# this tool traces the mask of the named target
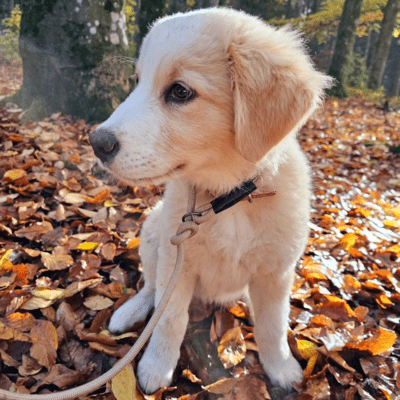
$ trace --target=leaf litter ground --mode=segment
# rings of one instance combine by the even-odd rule
[[[324,106],[301,131],[300,140],[311,162],[314,178],[314,193],[308,247],[297,268],[291,304],[292,310],[288,336],[292,351],[304,368],[304,380],[290,394],[270,385],[259,363],[247,306],[241,301],[226,308],[197,303],[191,305],[189,325],[172,387],[163,389],[152,396],[144,396],[136,386],[133,369],[129,368],[109,385],[87,398],[111,400],[115,398],[200,400],[207,399],[368,399],[395,399],[400,397],[400,244],[400,157],[388,149],[400,142],[400,115],[384,113],[373,104],[350,98],[343,101],[327,100]],[[94,127],[57,114],[40,122],[20,124],[16,116],[3,109],[0,113],[1,152],[0,157],[0,355],[1,363],[0,388],[25,393],[50,393],[79,385],[102,374],[127,353],[145,325],[139,324],[126,334],[115,337],[106,330],[112,312],[141,288],[142,284],[139,253],[140,227],[150,208],[162,197],[162,187],[132,188],[104,176],[95,166],[95,159],[87,138]]]

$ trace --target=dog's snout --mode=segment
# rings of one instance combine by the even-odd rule
[[[110,164],[118,153],[120,146],[118,139],[112,131],[102,128],[98,128],[89,136],[90,143],[93,149],[96,156],[105,164]]]

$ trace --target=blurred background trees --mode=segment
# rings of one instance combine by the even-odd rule
[[[131,88],[127,79],[133,73],[134,65],[133,61],[143,38],[154,20],[167,14],[214,6],[226,6],[242,10],[258,16],[272,25],[281,26],[289,23],[303,32],[312,57],[318,68],[329,73],[337,79],[337,86],[332,90],[331,95],[341,97],[362,92],[374,95],[398,96],[400,87],[400,31],[399,0],[131,0],[104,1],[102,5],[86,0],[66,1],[58,0],[0,0],[0,19],[4,21],[0,27],[0,62],[10,62],[22,56],[24,73],[24,81],[21,91],[11,99],[28,111],[29,118],[39,118],[57,110],[91,121],[104,119],[119,102],[123,100]],[[114,33],[118,35],[120,41],[114,45],[105,39]]]

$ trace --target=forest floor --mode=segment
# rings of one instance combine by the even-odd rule
[[[381,400],[400,399],[400,155],[391,152],[390,147],[400,143],[400,114],[384,112],[373,103],[360,99],[328,100],[302,130],[299,137],[313,170],[314,190],[309,242],[305,253],[297,267],[292,297],[289,341],[292,351],[304,368],[304,380],[291,394],[271,385],[260,366],[246,304],[239,302],[228,307],[213,307],[197,304],[191,309],[189,326],[172,386],[161,390],[153,396],[144,396],[136,386],[132,368],[125,371],[124,379],[113,380],[113,396],[110,384],[88,398],[101,400],[124,399],[158,399],[202,400],[219,398],[237,400],[285,399],[313,400]],[[95,159],[87,138],[94,127],[58,114],[39,122],[19,123],[19,110],[0,109],[0,368],[0,388],[25,393],[49,393],[81,384],[105,372],[130,349],[143,328],[143,323],[124,335],[115,338],[106,329],[111,313],[142,286],[141,269],[138,247],[140,243],[140,227],[149,209],[162,197],[162,187],[129,187],[124,184],[101,180],[93,168]],[[20,83],[14,69],[0,67],[0,96],[12,93]]]

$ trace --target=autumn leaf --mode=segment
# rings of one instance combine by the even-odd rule
[[[367,339],[354,343],[347,343],[346,346],[347,347],[370,353],[372,355],[377,355],[382,353],[388,350],[395,344],[397,337],[395,333],[387,330],[383,328],[379,327],[379,329],[375,331],[371,337]]]
[[[61,270],[65,269],[69,267],[73,264],[74,261],[71,255],[67,254],[59,253],[60,254],[55,253],[51,254],[46,252],[42,252],[41,255],[42,261],[45,267],[50,270]]]
[[[111,380],[111,386],[112,392],[117,400],[145,400],[144,396],[140,392],[137,387],[136,380],[133,369],[132,364],[128,364],[124,369]]]
[[[42,287],[38,287],[33,290],[32,293],[34,296],[47,300],[54,300],[59,299],[64,297],[65,290],[63,289],[51,289]]]
[[[224,334],[220,341],[218,348],[218,355],[222,363],[226,369],[230,368],[236,365],[241,362],[244,358],[246,354],[246,347],[243,335],[240,327],[236,327],[229,330]]]
[[[312,342],[305,340],[298,340],[297,343],[297,347],[301,356],[306,360],[308,361],[307,364],[306,368],[304,371],[304,378],[307,378],[306,379],[310,377],[312,373],[318,358],[318,353],[317,346]]]
[[[140,237],[136,237],[138,238],[133,238],[132,241],[131,239],[127,245],[127,249],[133,250],[134,249],[138,248],[140,244]]]
[[[78,247],[79,250],[94,250],[99,244],[100,243],[92,242],[84,242],[79,244]]]
[[[349,233],[347,234],[346,234],[341,238],[339,243],[344,249],[348,250],[353,247],[356,243],[357,239],[357,236],[353,233]]]
[[[32,346],[30,350],[30,355],[35,359],[42,365],[49,369],[55,364],[56,359],[57,355],[58,341],[57,336],[57,332],[52,322],[44,320],[37,320],[35,325],[31,328],[31,334]]]
[[[92,310],[97,310],[97,311],[105,309],[113,305],[114,303],[112,300],[106,297],[102,296],[90,296],[84,301],[84,305],[88,308]]]

